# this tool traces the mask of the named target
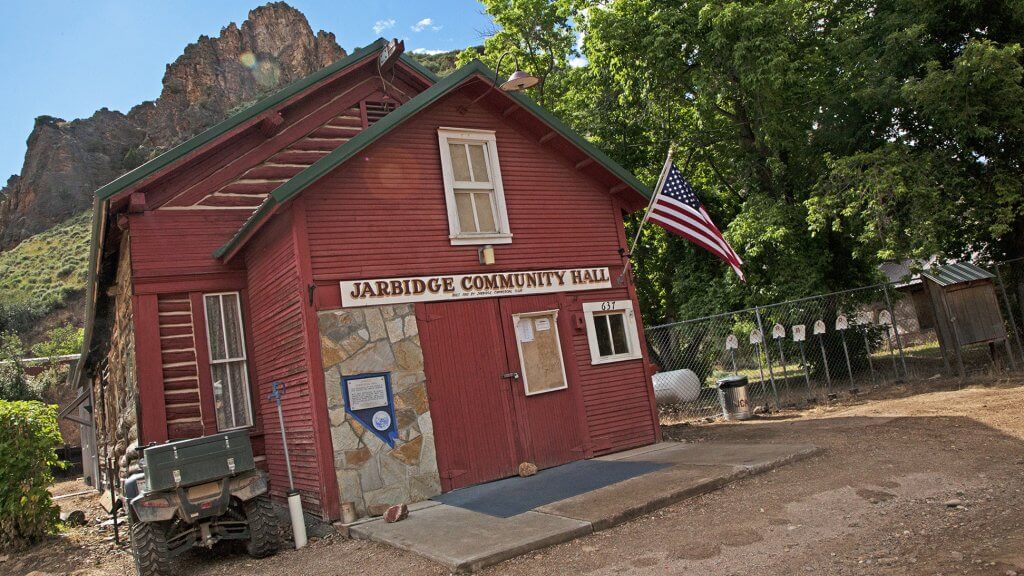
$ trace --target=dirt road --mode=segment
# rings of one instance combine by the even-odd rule
[[[904,389],[886,390],[887,398],[861,400],[739,424],[665,427],[665,438],[690,442],[716,441],[811,442],[825,449],[820,455],[663,510],[630,523],[491,568],[487,575],[620,574],[793,575],[798,573],[840,575],[933,575],[937,574],[1024,575],[1024,389],[1019,381],[961,390],[917,393]],[[206,575],[251,574],[313,575],[318,574],[446,574],[445,570],[421,558],[372,543],[330,538],[299,552],[290,551],[261,562],[221,552],[194,554],[184,560],[182,573]],[[129,573],[130,557],[101,541],[92,541],[77,533],[0,562],[0,573],[23,574],[33,569],[103,576]]]

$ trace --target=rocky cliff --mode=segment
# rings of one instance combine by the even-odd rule
[[[89,118],[67,121],[51,117],[39,117],[28,140],[28,147],[21,174],[12,176],[0,191],[0,250],[7,249],[28,237],[91,207],[93,191],[117,176],[220,121],[235,108],[255,100],[278,87],[323,67],[346,55],[330,32],[313,32],[302,13],[281,1],[253,9],[241,26],[231,23],[214,38],[203,36],[165,69],[162,92],[156,100],[139,104],[126,113],[101,109]]]

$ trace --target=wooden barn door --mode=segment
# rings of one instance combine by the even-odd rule
[[[519,461],[514,428],[515,419],[511,387],[503,376],[507,371],[507,363],[497,299],[481,299],[456,302],[428,303],[420,307],[419,324],[426,372],[428,380],[427,389],[433,424],[438,466],[444,491],[515,475]]]
[[[530,296],[502,299],[500,304],[506,351],[510,371],[519,377],[510,381],[516,408],[517,424],[523,450],[522,457],[543,469],[581,459],[585,456],[579,420],[579,408],[571,381],[569,365],[573,362],[571,336],[568,314],[560,309],[558,296]]]

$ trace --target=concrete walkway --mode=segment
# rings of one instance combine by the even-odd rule
[[[819,449],[806,444],[748,444],[714,443],[688,444],[665,442],[600,458],[604,460],[651,462],[667,464],[664,468],[540,507],[509,518],[500,518],[430,501],[412,505],[407,520],[392,524],[376,519],[352,525],[349,531],[354,537],[378,541],[422,555],[457,572],[471,572],[529,552],[607,528],[691,497],[717,489],[735,480],[813,455]]]

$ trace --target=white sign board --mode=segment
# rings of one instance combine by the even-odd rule
[[[798,342],[804,341],[806,338],[806,330],[805,325],[792,325],[792,333],[793,341]]]
[[[813,334],[818,335],[824,334],[826,331],[826,326],[823,320],[819,320],[814,323],[813,328]]]
[[[538,332],[543,331],[548,331],[551,327],[551,323],[549,318],[539,318],[534,321],[535,328]]]
[[[526,343],[533,342],[534,336],[533,321],[529,318],[519,318],[516,325],[518,338],[519,342]]]
[[[733,334],[729,334],[726,339],[725,346],[726,350],[734,350],[738,348],[738,341],[737,337]]]
[[[888,310],[882,310],[878,316],[878,321],[879,325],[886,326],[890,326],[892,323],[892,319],[891,315]]]
[[[758,345],[763,342],[763,337],[762,333],[759,329],[755,329],[750,332],[749,340],[750,344]]]
[[[772,334],[775,339],[785,338],[786,334],[786,328],[781,324],[776,323],[772,330]]]
[[[603,289],[611,288],[610,272],[607,267],[511,272],[499,272],[357,280],[340,281],[342,306],[347,308],[351,307],[433,301],[512,296]]]
[[[839,315],[836,319],[835,326],[836,330],[847,330],[849,326],[848,320],[845,315]]]
[[[388,400],[385,376],[371,376],[366,378],[351,379],[346,382],[348,392],[349,410],[359,410],[387,406]]]

